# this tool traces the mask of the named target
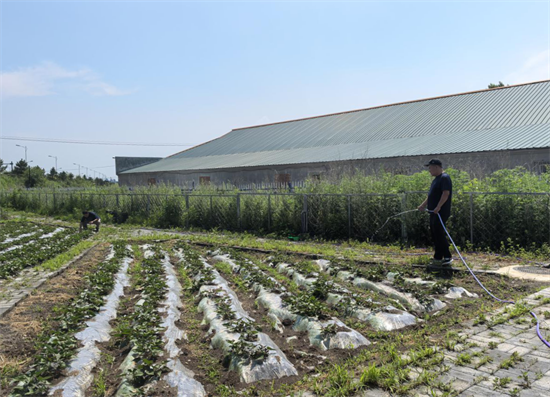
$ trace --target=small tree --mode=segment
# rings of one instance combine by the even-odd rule
[[[58,175],[58,173],[55,167],[52,167],[48,175],[47,174],[48,179],[53,180],[55,180]]]
[[[0,173],[6,172],[5,171],[7,167],[7,164],[4,164],[3,160],[1,158],[0,160]]]
[[[22,159],[16,163],[14,168],[13,171],[14,174],[19,176],[24,175],[27,170],[29,166],[27,162],[24,160]]]
[[[27,188],[38,187],[44,185],[45,175],[45,171],[38,166],[34,166],[36,167],[28,168],[27,172],[23,176],[25,179],[25,185]]]
[[[498,84],[490,83],[488,86],[489,90],[490,89],[501,87],[504,87],[505,85],[500,81],[499,80]]]

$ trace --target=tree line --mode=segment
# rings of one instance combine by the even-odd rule
[[[48,172],[39,166],[32,166],[26,161],[22,159],[12,166],[12,170],[8,170],[9,165],[0,158],[0,187],[24,187],[28,188],[43,187],[82,187],[105,186],[110,185],[113,183],[100,178],[94,178],[83,175],[74,175],[73,173],[64,171],[59,172],[54,166]]]

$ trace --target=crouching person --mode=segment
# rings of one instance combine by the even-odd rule
[[[99,230],[100,224],[101,224],[101,220],[99,216],[95,213],[91,211],[83,211],[82,213],[83,215],[81,219],[79,230],[80,231],[82,231],[82,229],[87,229],[88,225],[95,225],[96,227],[96,234]]]

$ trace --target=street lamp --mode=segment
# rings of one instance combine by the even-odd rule
[[[30,185],[31,183],[31,168],[30,163],[34,162],[32,160],[27,164],[28,170],[28,176],[27,189],[31,187]]]
[[[80,175],[80,169],[81,165],[76,163],[73,163],[73,165],[77,165],[78,167],[78,171],[80,177],[81,173]]]
[[[25,149],[25,162],[27,162],[27,146],[23,146],[18,144],[15,145],[18,147],[20,147]]]
[[[57,156],[48,155],[48,157],[54,158],[55,160],[55,168],[56,172],[58,170],[57,163]]]

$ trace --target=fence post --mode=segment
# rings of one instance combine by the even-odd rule
[[[271,231],[271,193],[268,193],[268,211],[267,215],[268,219],[268,231]]]
[[[114,195],[116,196],[116,206],[118,210],[119,207],[119,194]]]
[[[351,239],[351,227],[352,223],[351,218],[351,195],[348,195],[347,198],[347,203],[348,209],[347,207],[348,217],[348,239]]]
[[[236,198],[237,216],[237,225],[239,232],[241,229],[241,213],[240,202],[241,202],[239,193],[237,193]]]
[[[402,243],[406,245],[408,237],[407,239],[406,219],[404,215],[402,215],[401,218],[401,235]],[[401,210],[402,212],[406,211],[407,199],[407,193],[402,194],[401,205]]]
[[[147,200],[146,211],[149,216],[150,210],[150,204],[151,204],[150,200],[150,196],[151,195],[147,194]]]
[[[186,214],[186,220],[185,225],[186,223],[186,228],[189,228],[190,222],[190,215],[189,217],[190,207],[189,194],[186,194],[185,196]]]
[[[474,245],[474,238],[473,219],[473,208],[474,204],[473,199],[473,194],[471,193],[469,193],[470,197],[469,198],[470,220],[470,244]]]
[[[303,201],[302,220],[302,233],[307,233],[308,229],[308,221],[307,217],[308,213],[308,201],[307,194],[303,194]]]
[[[214,196],[210,195],[210,228],[214,227],[213,226],[214,221],[213,206],[213,197]]]

